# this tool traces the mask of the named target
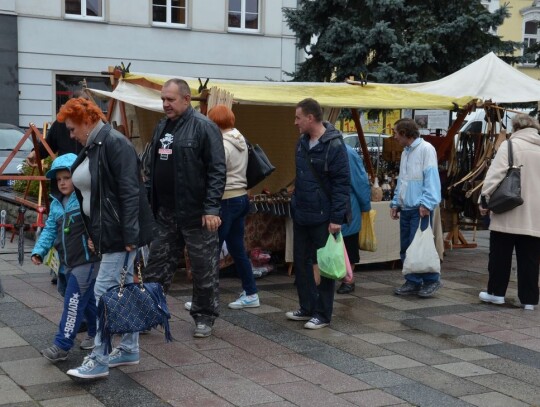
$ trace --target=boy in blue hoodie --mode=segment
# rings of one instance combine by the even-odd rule
[[[86,319],[88,326],[88,334],[81,344],[81,349],[93,349],[96,330],[96,303],[94,295],[94,285],[99,269],[99,259],[89,247],[89,238],[84,226],[81,216],[81,209],[75,194],[70,170],[77,156],[70,153],[58,157],[53,162],[51,168],[45,176],[51,180],[51,202],[49,214],[44,228],[32,252],[31,258],[34,265],[40,265],[53,244],[58,252],[61,265],[69,277],[64,298],[64,309],[53,345],[41,351],[42,355],[53,363],[66,359],[69,351],[73,346],[75,338],[82,320]]]

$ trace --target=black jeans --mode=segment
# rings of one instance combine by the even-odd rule
[[[300,309],[311,316],[319,318],[322,322],[330,322],[332,315],[335,284],[335,280],[329,279],[321,276],[321,281],[318,287],[316,284],[313,271],[313,265],[317,263],[316,250],[324,246],[328,237],[328,223],[316,225],[302,226],[294,222],[294,253],[295,281],[299,299]]]
[[[539,289],[538,285],[539,277],[540,255],[540,238],[530,236],[491,231],[490,234],[490,245],[488,269],[489,273],[489,278],[487,290],[489,294],[504,297],[508,286],[510,276],[512,261],[512,256],[515,246],[517,265],[518,289],[518,298],[522,304],[538,305],[539,296]]]

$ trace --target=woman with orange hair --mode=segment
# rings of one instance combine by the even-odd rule
[[[222,133],[225,153],[227,173],[225,190],[221,203],[221,224],[218,230],[219,238],[219,248],[223,246],[224,241],[227,245],[227,249],[233,258],[238,273],[242,281],[243,291],[238,299],[227,306],[232,309],[240,309],[260,306],[259,298],[251,264],[247,256],[244,244],[244,234],[245,218],[249,210],[249,201],[247,193],[247,183],[246,174],[248,159],[248,149],[246,141],[241,133],[235,127],[235,116],[231,109],[224,105],[217,105],[208,112],[208,117],[217,124]]]
[[[127,264],[128,268],[125,283],[133,282],[133,262],[137,248],[150,242],[152,235],[152,215],[142,186],[137,153],[128,139],[105,122],[105,118],[99,107],[92,102],[82,98],[70,99],[60,110],[57,116],[57,121],[65,123],[71,137],[81,143],[84,147],[71,168],[73,185],[82,210],[81,215],[92,242],[89,247],[101,257],[101,265],[94,287],[96,302],[111,287],[119,285],[122,267]],[[123,334],[119,345],[109,355],[105,350],[99,330],[100,321],[98,317],[98,331],[95,338],[95,347],[91,354],[85,358],[81,366],[67,371],[72,376],[88,379],[108,376],[110,367],[139,364],[139,356],[138,333]]]

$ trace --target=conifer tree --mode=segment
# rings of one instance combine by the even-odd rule
[[[298,48],[305,50],[308,56],[293,75],[295,80],[312,81],[341,81],[351,75],[357,78],[364,76],[369,82],[408,83],[436,80],[460,69],[491,51],[499,55],[511,55],[514,50],[520,47],[519,43],[503,41],[493,33],[510,14],[506,4],[492,14],[477,0],[298,0],[298,9],[284,9],[285,17],[290,28],[296,33]]]

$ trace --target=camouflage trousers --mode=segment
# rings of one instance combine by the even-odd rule
[[[156,228],[150,248],[148,263],[144,270],[143,276],[146,282],[160,282],[167,294],[175,273],[179,267],[181,255],[186,247],[189,255],[192,269],[193,289],[192,304],[190,313],[196,322],[202,322],[212,325],[215,319],[219,314],[219,253],[218,246],[219,240],[217,232],[210,232],[201,226],[195,226],[183,227],[177,224],[174,212],[160,207],[156,217]]]

